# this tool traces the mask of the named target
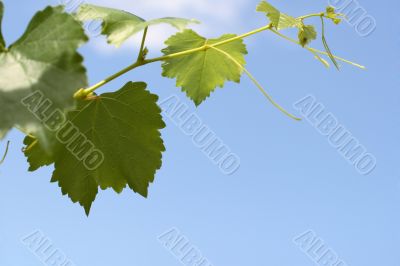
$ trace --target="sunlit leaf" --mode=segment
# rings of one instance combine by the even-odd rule
[[[299,21],[295,18],[281,12],[273,6],[267,2],[266,1],[262,1],[257,7],[257,11],[265,13],[270,20],[273,26],[278,30],[280,30],[292,27],[297,27],[301,26],[301,22]]]
[[[223,87],[226,81],[233,81],[239,83],[242,71],[237,65],[233,64],[231,60],[219,52],[213,49],[205,49],[195,53],[166,60],[163,64],[163,76],[171,78],[176,78],[176,85],[186,92],[187,96],[193,100],[197,106],[203,101],[214,91],[216,87]],[[226,34],[216,39],[207,39],[199,35],[192,30],[186,30],[169,38],[166,42],[167,48],[162,50],[165,55],[176,53],[187,50],[201,47],[205,45],[212,45],[237,36],[232,34]],[[246,65],[244,57],[247,53],[246,47],[241,39],[218,46],[218,48],[227,53],[242,65]]]

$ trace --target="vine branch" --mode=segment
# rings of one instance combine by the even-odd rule
[[[267,25],[237,36],[212,44],[206,44],[200,47],[195,48],[158,57],[150,59],[146,59],[147,51],[145,47],[145,42],[148,30],[148,26],[144,30],[141,45],[137,61],[134,63],[90,87],[85,89],[83,88],[79,90],[74,94],[74,98],[79,99],[84,99],[89,95],[99,88],[130,71],[134,69],[151,63],[169,60],[170,59],[187,55],[206,50],[249,37],[258,33],[268,30],[282,38],[290,42],[300,45],[299,42],[281,33],[274,29],[271,23]],[[330,65],[318,55],[325,55],[354,66],[362,69],[366,68],[363,66],[345,59],[331,54],[308,46],[303,47],[310,52],[325,65]],[[240,65],[244,71],[269,100],[270,102],[284,113],[297,120],[298,118],[290,114],[277,104],[272,99],[265,91],[262,87],[244,67]],[[317,13],[304,16],[297,18],[302,20],[307,18],[319,16],[321,19],[324,13]],[[218,51],[222,51],[219,48]]]
[[[349,64],[359,68],[362,69],[366,69],[366,67],[364,66],[353,62],[345,59],[338,56],[333,55],[334,58],[338,60]],[[285,35],[284,35],[277,31],[273,29],[270,29],[270,31],[283,38],[293,43],[300,45],[301,44],[297,41]],[[328,56],[330,55],[327,52],[323,51],[313,48],[306,46],[304,46],[304,48],[313,53],[322,54]]]

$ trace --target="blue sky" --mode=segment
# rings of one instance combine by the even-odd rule
[[[44,168],[34,173],[28,173],[26,160],[21,152],[23,136],[15,131],[6,136],[12,143],[6,161],[0,168],[0,266],[39,265],[43,264],[20,239],[39,230],[76,265],[163,266],[182,265],[179,259],[159,242],[158,236],[172,228],[177,228],[214,266],[271,265],[289,265],[306,266],[316,264],[292,239],[311,229],[346,265],[383,266],[398,266],[400,262],[399,244],[400,238],[400,172],[398,160],[400,100],[398,71],[399,67],[400,24],[397,19],[399,3],[393,0],[383,2],[359,0],[359,4],[376,20],[376,30],[367,37],[361,37],[351,25],[344,23],[338,27],[328,24],[327,37],[332,50],[337,54],[368,66],[365,71],[343,64],[340,72],[325,68],[306,51],[266,32],[246,40],[249,51],[247,66],[278,102],[294,113],[301,115],[292,105],[307,95],[313,95],[377,160],[376,168],[368,175],[362,175],[330,145],[326,136],[321,135],[315,127],[306,121],[294,122],[274,109],[245,76],[240,85],[230,83],[197,108],[175,86],[175,81],[161,78],[159,63],[128,74],[104,87],[102,91],[116,90],[128,81],[146,81],[151,91],[160,95],[161,100],[175,95],[195,113],[241,160],[240,169],[232,175],[224,175],[169,118],[165,116],[167,126],[162,132],[167,149],[164,154],[163,167],[157,174],[155,183],[151,185],[149,198],[145,199],[127,189],[119,196],[110,191],[101,191],[88,219],[79,205],[62,196],[58,186],[49,182],[53,167]],[[125,9],[147,18],[166,16],[184,16],[204,21],[197,29],[211,38],[227,32],[240,33],[265,25],[265,16],[254,12],[257,1],[232,0],[116,1],[93,1],[89,3],[104,4]],[[131,63],[135,59],[137,39],[118,49],[107,46],[103,38],[94,38],[91,43],[82,48],[90,82],[94,83]],[[19,1],[5,0],[6,12],[2,30],[9,44],[21,35],[33,14],[47,5],[57,4],[57,0]],[[273,0],[273,4],[290,14],[301,15],[325,9],[329,2],[305,0],[294,2]],[[151,54],[155,56],[167,34],[174,33],[168,28],[161,27],[150,30]],[[323,48],[317,41],[314,47]]]

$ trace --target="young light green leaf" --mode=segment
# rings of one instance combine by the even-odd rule
[[[222,88],[227,80],[239,83],[243,71],[234,64],[224,55],[213,49],[204,49],[188,55],[167,59],[163,64],[163,76],[171,78],[176,78],[176,85],[186,92],[187,96],[193,100],[197,106],[203,101],[218,87]],[[207,39],[199,35],[192,30],[186,30],[169,38],[166,42],[167,47],[161,51],[166,55],[176,53],[209,45],[213,45],[236,36],[232,34],[226,34],[217,39]],[[246,65],[244,56],[247,54],[246,46],[241,39],[221,45],[217,47],[227,53],[242,65]]]
[[[280,30],[293,27],[297,27],[301,26],[301,22],[295,18],[286,14],[282,13],[277,9],[266,1],[261,1],[257,7],[257,11],[265,13],[270,20],[275,29]]]
[[[326,9],[326,16],[330,19],[336,24],[339,24],[341,22],[341,18],[340,17],[344,16],[341,14],[336,13],[335,8],[331,6],[328,6]]]
[[[64,110],[74,107],[73,93],[78,89],[87,85],[86,72],[82,64],[82,57],[76,52],[77,48],[87,40],[80,23],[75,20],[72,16],[64,12],[62,7],[49,7],[34,16],[22,37],[5,51],[0,52],[0,114],[0,131],[2,135],[11,128],[17,126],[24,131],[40,137],[44,127],[38,116],[47,109],[40,105],[45,102],[55,109]]]
[[[132,190],[147,198],[149,184],[153,182],[155,173],[161,166],[162,153],[165,149],[161,137],[160,131],[165,125],[160,114],[161,110],[157,104],[157,97],[146,90],[146,84],[141,82],[134,83],[130,82],[116,92],[103,94],[81,102],[76,110],[69,112],[67,124],[58,132],[58,140],[64,143],[59,145],[55,155],[55,170],[51,181],[59,183],[63,193],[69,195],[73,202],[79,202],[88,214],[97,193],[98,185],[103,189],[112,188],[119,193],[125,188],[127,183]],[[71,130],[78,132],[76,136],[67,133]]]
[[[237,65],[239,69],[242,69],[254,84],[269,101],[269,102],[283,113],[289,117],[293,119],[298,121],[301,120],[301,119],[291,114],[282,107],[276,102],[273,99],[266,91],[263,87],[251,73],[242,65],[228,53],[216,47],[211,47],[211,49],[213,49],[219,52],[224,55],[236,65]]]
[[[118,47],[129,38],[149,26],[163,23],[171,25],[181,31],[187,27],[191,23],[199,23],[199,21],[180,18],[168,17],[146,21],[142,18],[128,12],[116,9],[87,4],[82,4],[76,15],[77,19],[82,21],[95,20],[102,20],[102,34],[107,36],[108,42]]]
[[[311,41],[316,39],[317,37],[317,33],[313,25],[304,25],[299,29],[298,36],[299,42],[302,47],[303,47],[309,44]]]

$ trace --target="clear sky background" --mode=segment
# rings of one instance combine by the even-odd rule
[[[145,199],[127,189],[120,196],[111,191],[100,191],[88,219],[81,207],[62,196],[57,184],[49,183],[52,167],[44,168],[34,173],[27,173],[28,166],[21,151],[23,135],[15,131],[7,136],[11,143],[10,151],[5,163],[0,168],[0,266],[43,265],[19,239],[39,229],[78,266],[107,266],[111,265],[170,266],[182,264],[158,242],[157,236],[175,226],[216,266],[270,265],[277,266],[306,266],[315,264],[291,239],[311,229],[349,266],[400,266],[400,222],[399,115],[400,24],[398,19],[399,1],[358,0],[360,4],[376,19],[377,29],[367,37],[360,37],[353,27],[346,23],[336,27],[329,23],[327,37],[332,50],[337,54],[366,65],[368,69],[363,71],[344,64],[340,72],[332,68],[327,70],[307,52],[267,32],[246,40],[249,50],[248,67],[278,102],[296,113],[291,104],[311,93],[377,158],[377,168],[367,176],[360,175],[307,121],[293,122],[273,108],[245,76],[240,85],[230,83],[223,89],[219,89],[197,109],[175,85],[175,81],[162,78],[159,63],[128,74],[104,87],[102,91],[117,90],[128,80],[148,82],[150,90],[164,99],[176,93],[241,159],[241,167],[234,175],[226,176],[165,116],[167,127],[162,132],[167,149],[164,155],[163,165],[149,191],[149,198]],[[163,1],[92,0],[91,3],[123,8],[143,17],[181,16],[200,19],[204,24],[195,27],[202,33],[212,38],[224,33],[241,33],[266,24],[265,15],[254,12],[257,1],[235,0],[185,0]],[[91,84],[98,81],[131,63],[136,58],[136,40],[119,49],[108,47],[103,38],[96,38],[82,48]],[[57,0],[5,0],[6,10],[3,26],[7,43],[11,43],[21,35],[33,14],[47,5],[57,5]],[[328,5],[327,1],[290,1],[272,0],[273,4],[290,14],[301,15],[322,10]],[[170,31],[167,27],[150,28],[151,54],[155,55]],[[317,41],[314,46],[323,48]]]

